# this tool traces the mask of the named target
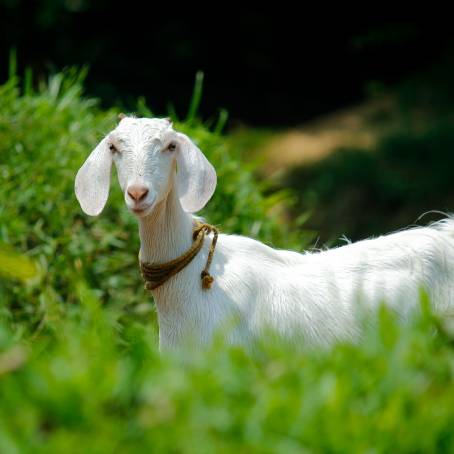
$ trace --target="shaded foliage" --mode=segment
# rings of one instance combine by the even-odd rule
[[[377,144],[370,150],[355,148],[339,150],[317,163],[292,169],[282,185],[294,189],[297,199],[294,209],[294,217],[307,208],[312,210],[312,215],[306,225],[319,232],[322,241],[334,241],[340,234],[345,234],[354,240],[399,229],[410,224],[426,211],[437,210],[450,213],[454,206],[454,181],[451,170],[454,164],[454,95],[451,84],[454,68],[451,61],[444,61],[429,72],[415,77],[402,84],[393,94],[396,106],[391,119],[386,119],[387,124]],[[425,218],[426,222],[432,218]]]
[[[212,115],[220,105],[227,108],[235,119],[262,126],[298,124],[305,120],[363,99],[365,86],[371,81],[393,83],[431,64],[453,40],[450,16],[425,8],[418,12],[416,7],[400,16],[383,11],[362,10],[351,16],[343,10],[327,15],[325,10],[294,14],[289,8],[263,7],[222,8],[222,15],[181,3],[171,14],[167,5],[158,3],[130,6],[121,1],[103,0],[44,0],[31,2],[26,0],[3,0],[0,4],[0,55],[5,55],[11,47],[17,47],[23,63],[43,75],[50,69],[89,63],[91,69],[87,84],[88,92],[99,97],[109,106],[120,101],[134,109],[137,96],[144,95],[160,115],[164,112],[170,96],[178,112],[184,112],[191,94],[191,80],[196,71],[202,70],[207,74],[206,95],[202,107],[204,116]],[[0,78],[5,72],[5,66],[0,61]]]

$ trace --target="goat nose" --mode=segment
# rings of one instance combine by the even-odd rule
[[[128,195],[135,201],[137,202],[142,200],[145,198],[149,191],[147,188],[143,186],[133,185],[134,186],[130,186],[127,190]]]

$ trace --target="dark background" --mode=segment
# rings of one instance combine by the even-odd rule
[[[391,107],[361,115],[367,132],[376,138],[373,146],[364,149],[360,142],[334,148],[330,153],[314,162],[289,165],[273,187],[271,175],[259,175],[273,191],[283,189],[292,195],[292,207],[285,219],[306,219],[302,228],[316,233],[321,243],[336,241],[343,232],[354,240],[394,230],[413,223],[423,213],[430,210],[454,212],[454,40],[452,14],[426,4],[419,10],[413,4],[410,12],[399,15],[384,5],[367,5],[368,11],[339,9],[323,3],[317,12],[305,2],[297,7],[275,2],[271,7],[247,8],[229,3],[181,6],[177,3],[93,1],[83,0],[0,0],[0,80],[6,80],[8,75],[8,53],[16,48],[19,76],[27,67],[32,69],[34,84],[66,67],[88,65],[89,71],[84,86],[88,95],[98,97],[104,106],[115,106],[126,112],[134,112],[142,95],[156,116],[168,115],[170,102],[180,118],[184,118],[189,106],[197,71],[204,71],[205,77],[199,114],[205,120],[216,118],[221,107],[229,112],[229,135],[225,137],[247,157],[254,155],[254,147],[260,151],[267,132],[302,130],[313,124],[309,120],[349,115],[358,105],[372,108],[381,103]],[[246,141],[241,145],[241,131],[245,131]],[[234,128],[240,124],[259,128]],[[301,157],[307,151],[301,143]],[[267,161],[264,154],[255,159]]]
[[[215,115],[219,108],[226,108],[234,122],[270,126],[295,125],[313,117],[359,101],[374,83],[391,85],[430,66],[443,55],[450,54],[453,40],[449,14],[424,11],[394,17],[371,7],[371,13],[342,14],[328,6],[318,12],[276,4],[270,10],[246,9],[222,3],[202,10],[183,9],[175,3],[158,9],[153,2],[148,3],[154,9],[147,9],[134,2],[91,1],[86,0],[44,1],[2,0],[0,4],[0,74],[4,80],[7,74],[7,54],[12,47],[17,48],[19,68],[32,67],[35,74],[44,76],[65,66],[88,64],[90,69],[86,87],[89,94],[100,97],[105,105],[119,104],[133,111],[138,96],[143,95],[156,114],[165,115],[170,100],[180,115],[186,113],[197,69],[205,72],[204,94],[200,113],[206,118]]]

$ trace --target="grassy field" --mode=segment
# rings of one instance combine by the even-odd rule
[[[364,337],[358,345],[342,343],[325,350],[282,342],[271,335],[257,342],[254,355],[222,344],[222,333],[209,351],[160,356],[157,347],[157,329],[154,306],[141,281],[137,267],[138,236],[135,219],[125,210],[119,189],[114,185],[106,211],[97,220],[84,217],[72,192],[75,172],[101,136],[115,124],[118,111],[100,109],[95,101],[82,95],[83,75],[75,70],[55,75],[37,87],[28,73],[19,79],[12,64],[10,78],[0,89],[0,453],[213,452],[449,452],[454,450],[454,362],[453,339],[430,311],[423,297],[420,311],[409,324],[402,325],[383,307],[365,326]],[[217,124],[205,125],[195,118],[201,89],[198,84],[187,118],[176,119],[176,126],[194,138],[218,170],[219,187],[203,215],[226,231],[251,235],[275,246],[301,249],[307,243],[272,213],[286,196],[285,192],[264,197],[266,188],[252,177],[253,166],[247,167],[221,135],[223,116]],[[151,115],[149,109],[139,102],[136,114]]]

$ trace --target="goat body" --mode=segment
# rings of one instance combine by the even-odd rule
[[[287,337],[296,336],[311,344],[327,344],[338,339],[355,339],[360,331],[359,312],[372,310],[383,301],[405,318],[419,303],[421,289],[426,290],[436,310],[442,312],[448,309],[454,292],[454,220],[447,219],[431,227],[415,228],[319,252],[303,253],[273,249],[260,242],[244,236],[220,234],[210,270],[215,279],[211,290],[202,290],[199,275],[205,264],[210,244],[208,237],[198,256],[182,271],[153,292],[158,312],[161,348],[179,348],[191,337],[197,345],[209,343],[213,335],[224,327],[229,342],[242,345],[250,345],[252,340],[269,329]],[[156,261],[156,251],[161,250],[160,258],[173,259],[189,247],[194,217],[182,210],[176,197],[171,194],[155,218],[140,221],[141,247],[140,256],[143,261]]]
[[[273,249],[253,239],[235,235],[220,234],[210,270],[215,279],[211,289],[201,289],[200,274],[205,265],[211,241],[206,238],[203,248],[188,266],[153,291],[158,313],[161,349],[182,347],[190,336],[200,345],[209,342],[215,332],[228,326],[226,333],[229,342],[246,346],[269,329],[286,336],[300,336],[307,343],[327,344],[337,339],[354,339],[361,330],[357,310],[370,311],[383,300],[404,318],[418,304],[421,288],[427,292],[436,311],[442,313],[452,306],[454,286],[454,219],[449,218],[430,227],[415,228],[321,252],[300,254],[295,252]],[[198,211],[208,202],[216,187],[216,173],[199,149],[184,135],[173,130],[170,121],[161,119],[139,119],[126,117],[93,151],[77,174],[75,191],[83,210],[90,215],[98,215],[102,210],[108,197],[111,163],[115,163],[127,206],[138,218],[141,242],[140,257],[141,261],[159,264],[177,258],[191,247],[195,217],[190,213]]]

